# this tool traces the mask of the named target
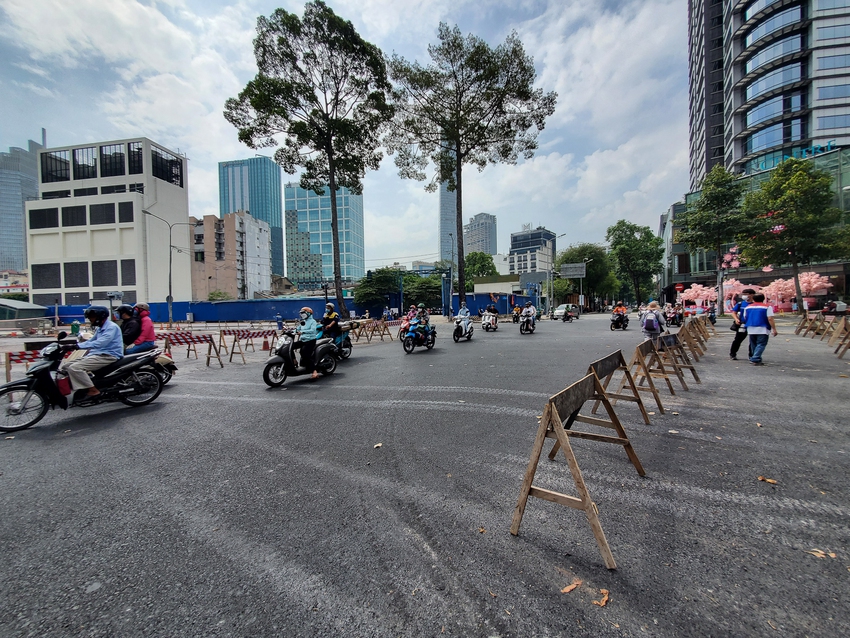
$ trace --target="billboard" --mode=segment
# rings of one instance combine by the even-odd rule
[[[562,278],[572,279],[575,278],[586,278],[586,263],[581,262],[577,263],[562,264],[560,268],[560,273]]]

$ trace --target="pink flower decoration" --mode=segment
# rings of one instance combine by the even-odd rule
[[[769,265],[762,268],[763,272],[764,272],[768,273],[773,271],[774,270],[772,266]]]

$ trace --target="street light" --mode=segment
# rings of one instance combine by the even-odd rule
[[[583,294],[583,276],[580,280],[579,314],[582,314]],[[583,260],[585,264],[592,262],[594,258],[584,258]],[[586,270],[585,273],[586,275]]]
[[[172,243],[172,230],[175,225],[186,225],[194,227],[200,226],[202,222],[195,223],[187,222],[176,222],[172,223],[154,214],[147,210],[142,209],[143,213],[164,222],[169,227],[169,253],[168,276],[168,295],[166,300],[168,309],[168,325],[170,330],[173,322],[172,301],[173,303],[172,288],[172,251],[176,248]]]
[[[451,257],[449,273],[448,302],[448,317],[451,318],[452,314],[453,290],[452,291],[453,283],[454,250],[454,244],[453,233],[448,233],[450,240]]]
[[[554,294],[554,263],[556,258],[555,249],[555,243],[557,239],[566,235],[568,233],[563,233],[556,236],[552,243],[553,243],[553,253],[551,259],[549,271],[547,278],[547,296],[550,316],[554,310],[553,306]]]

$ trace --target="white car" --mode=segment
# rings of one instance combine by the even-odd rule
[[[577,316],[577,306],[573,304],[560,304],[554,311],[553,315],[553,319],[558,320],[563,320],[564,314],[568,311],[572,312],[574,316]]]

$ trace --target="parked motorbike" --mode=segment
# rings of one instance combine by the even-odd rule
[[[456,344],[462,338],[466,338],[466,340],[471,340],[474,329],[472,319],[471,317],[457,317],[455,320],[455,326],[452,337]]]
[[[497,319],[496,315],[489,312],[485,312],[482,318],[482,327],[487,333],[491,330],[495,331],[498,327]]]
[[[520,320],[520,334],[532,334],[535,329],[535,325],[532,321],[532,317],[528,316],[522,316]]]
[[[408,354],[413,352],[415,348],[423,346],[430,350],[435,346],[436,330],[432,327],[420,327],[420,319],[412,319],[410,323],[408,330],[402,341],[403,349]]]
[[[126,356],[92,373],[94,384],[102,393],[95,397],[87,397],[87,390],[80,390],[66,395],[61,388],[71,389],[66,375],[57,376],[57,372],[66,353],[77,348],[75,344],[65,345],[59,343],[68,333],[60,332],[56,343],[49,344],[40,353],[43,360],[30,366],[25,378],[0,386],[0,432],[13,432],[31,427],[42,419],[50,408],[87,407],[107,402],[119,401],[131,407],[137,407],[149,404],[160,395],[163,385],[161,379],[150,367],[161,353],[158,349]]]
[[[628,326],[629,320],[627,316],[624,314],[613,313],[611,317],[610,331],[614,331],[618,329],[626,330]]]
[[[263,373],[263,380],[269,387],[280,387],[289,376],[300,376],[311,373],[296,360],[296,352],[301,349],[300,336],[293,330],[284,330],[275,342],[271,355],[266,364]],[[322,375],[334,374],[337,364],[335,353],[336,347],[330,338],[316,339],[316,346],[313,357],[314,369]]]

